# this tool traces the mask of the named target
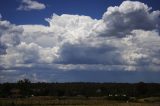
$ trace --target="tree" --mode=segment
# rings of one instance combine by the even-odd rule
[[[24,80],[19,80],[18,83],[21,84],[30,84],[32,82],[28,79],[22,79]]]
[[[147,93],[147,87],[145,83],[143,82],[139,82],[137,85],[137,91],[139,96],[145,96]]]
[[[31,93],[31,86],[30,88],[31,84],[31,81],[28,79],[22,79],[24,80],[20,80],[16,83],[18,83],[18,87],[19,87],[23,96],[25,96],[25,97],[30,95]]]

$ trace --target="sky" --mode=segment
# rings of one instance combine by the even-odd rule
[[[158,5],[158,1],[140,0],[138,1],[134,0],[130,1],[118,0],[0,0],[0,83],[7,82],[15,82],[22,79],[27,78],[34,82],[122,82],[133,83],[142,81],[145,82],[153,82],[160,83],[160,33],[160,8]]]

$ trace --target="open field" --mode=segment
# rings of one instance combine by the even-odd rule
[[[17,99],[6,98],[8,99],[2,98],[0,100],[0,106],[160,106],[160,103],[156,102],[157,103],[144,103],[146,102],[140,103],[141,102],[134,103],[123,101],[119,102],[121,101],[110,101],[105,99],[99,98],[92,98],[84,99],[80,98],[82,99],[74,98],[62,98],[46,97],[33,97],[29,98],[25,98]]]

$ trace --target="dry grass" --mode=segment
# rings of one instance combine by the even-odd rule
[[[124,102],[110,101],[103,99],[73,99],[69,98],[65,99],[59,99],[52,97],[33,97],[33,98],[17,99],[5,99],[1,98],[0,101],[0,106],[160,106],[160,103],[128,103]]]

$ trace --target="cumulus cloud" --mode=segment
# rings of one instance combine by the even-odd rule
[[[10,47],[13,47],[19,44],[20,42],[20,40],[19,35],[22,34],[23,29],[22,28],[12,24],[8,21],[6,21],[0,20],[0,54],[4,54],[6,53],[6,49]]]
[[[45,4],[37,2],[38,1],[30,0],[22,0],[22,1],[21,5],[16,9],[18,10],[22,10],[26,11],[35,10],[41,10],[46,8]]]
[[[45,81],[48,77],[48,80],[54,80],[58,79],[58,81],[70,80],[77,79],[75,81],[80,81],[80,78],[76,79],[77,78],[73,77],[76,72],[81,74],[82,80],[85,71],[87,75],[83,78],[89,81],[94,78],[88,79],[88,72],[93,71],[96,73],[106,73],[111,71],[110,75],[115,75],[119,81],[125,81],[122,79],[124,78],[114,74],[121,72],[127,76],[129,71],[135,72],[135,76],[131,76],[132,78],[136,78],[136,71],[140,75],[137,79],[141,80],[140,76],[143,75],[140,71],[153,72],[159,72],[160,58],[160,17],[160,11],[154,11],[149,7],[145,4],[140,2],[134,1],[124,1],[120,6],[110,7],[107,10],[103,15],[102,19],[97,20],[92,18],[88,16],[72,15],[67,14],[57,15],[55,14],[50,18],[45,19],[49,22],[49,26],[39,25],[16,25],[12,24],[8,21],[0,20],[0,65],[1,73],[0,79],[2,79],[6,76],[5,71],[10,72],[11,76],[13,73],[18,76],[18,78],[34,76],[33,80],[38,81],[38,79],[42,79]],[[63,72],[65,72],[67,76],[63,76]],[[43,73],[44,76],[42,76],[38,73]],[[16,71],[6,71],[8,70],[18,70]],[[60,78],[62,74],[64,79]],[[155,81],[157,81],[157,78],[153,79]],[[117,79],[109,78],[113,80],[112,81]],[[30,74],[23,74],[27,72]],[[99,77],[97,75],[97,82]],[[144,74],[147,76],[150,74]],[[11,77],[8,75],[8,79]],[[104,81],[105,79],[100,80]]]
[[[150,9],[146,4],[136,1],[124,1],[120,6],[110,7],[108,7],[107,12],[105,12],[100,23],[98,24],[97,25],[94,30],[95,30],[95,32],[103,36],[115,36],[122,37],[131,32],[132,30],[137,29],[146,30],[150,30],[159,29],[160,27],[160,20],[159,18],[160,12],[159,10],[155,11],[151,11],[151,7]]]

